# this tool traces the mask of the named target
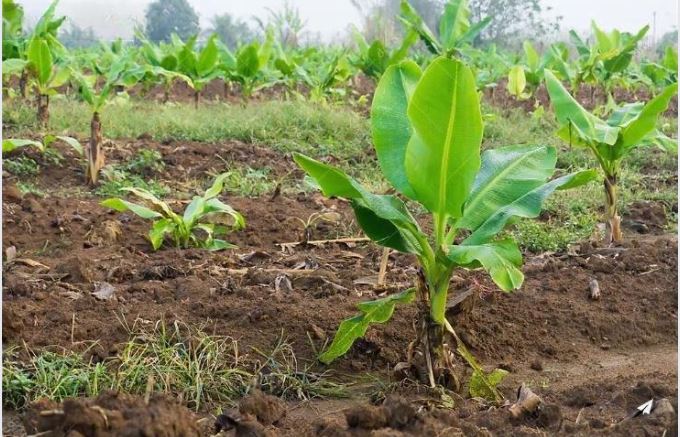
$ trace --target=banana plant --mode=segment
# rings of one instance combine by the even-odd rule
[[[76,78],[81,98],[89,105],[91,110],[90,135],[89,143],[86,152],[87,161],[86,182],[91,185],[95,185],[98,181],[99,173],[105,164],[105,158],[102,148],[102,126],[100,112],[115,92],[115,88],[124,85],[130,86],[131,82],[126,75],[129,71],[131,61],[129,52],[118,56],[107,68],[99,67],[94,68],[94,74],[88,75],[77,73]],[[97,89],[98,80],[104,81],[101,87]]]
[[[22,54],[24,42],[23,33],[23,25],[24,11],[22,6],[13,0],[3,0],[2,7],[2,57],[3,61],[10,59],[20,59]]]
[[[514,66],[510,70],[508,74],[508,83],[507,87],[510,94],[518,99],[525,99],[530,97],[535,91],[541,83],[543,78],[543,71],[546,61],[546,56],[542,59],[530,41],[526,40],[523,44],[524,57],[522,63]]]
[[[58,0],[54,0],[46,10],[36,24],[30,35],[25,36],[23,32],[23,21],[24,15],[23,8],[13,0],[3,0],[3,76],[19,75],[19,91],[22,98],[27,98],[27,88],[31,71],[28,56],[29,43],[35,39],[40,39],[46,42],[54,59],[61,60],[66,54],[66,50],[57,37],[58,30],[64,21],[65,17],[54,18],[54,15]],[[40,100],[37,106],[40,107]]]
[[[170,91],[175,80],[181,80],[190,85],[191,80],[185,75],[177,71],[178,67],[178,60],[173,46],[164,44],[159,46],[149,42],[141,32],[137,32],[135,36],[142,44],[139,51],[142,62],[138,67],[138,75],[137,80],[142,86],[144,92],[147,92],[153,85],[160,84],[163,89],[163,103],[169,102]]]
[[[194,51],[197,35],[189,38],[178,54],[177,59],[178,62],[177,67],[179,72],[189,79],[188,84],[194,91],[194,103],[196,108],[198,108],[201,90],[211,81],[220,76],[221,71],[218,67],[218,48],[216,44],[216,36],[214,33],[208,40],[205,46],[198,52]]]
[[[18,149],[30,146],[38,150],[42,155],[49,154],[56,155],[59,159],[62,156],[52,146],[55,142],[60,141],[65,143],[71,147],[79,156],[83,156],[83,149],[81,143],[75,138],[67,136],[54,135],[48,134],[43,137],[42,141],[39,141],[27,139],[4,139],[2,143],[2,154],[4,155]]]
[[[650,79],[654,86],[659,87],[665,87],[677,81],[678,63],[678,54],[676,49],[672,46],[668,46],[660,63],[648,62],[643,63],[640,68],[641,68],[642,73]]]
[[[36,92],[37,112],[37,117],[38,121],[43,128],[47,127],[49,120],[49,101],[50,97],[58,94],[58,88],[62,86],[69,80],[71,73],[70,68],[57,65],[54,61],[52,55],[48,42],[45,38],[34,36],[28,44],[27,55],[27,67],[31,73]]]
[[[471,44],[478,35],[490,24],[492,17],[487,17],[477,23],[472,24],[469,20],[470,10],[467,0],[448,0],[444,6],[444,10],[439,22],[439,38],[431,31],[423,19],[407,0],[401,0],[399,18],[409,31],[415,31],[430,52],[435,55],[450,55],[454,53],[466,44]]]
[[[224,186],[224,181],[230,174],[225,173],[218,176],[210,187],[200,196],[194,196],[182,215],[175,213],[167,203],[159,199],[148,191],[140,188],[122,188],[132,194],[147,202],[151,207],[134,203],[118,198],[110,198],[103,201],[102,205],[120,212],[130,211],[143,218],[154,220],[148,235],[153,250],[158,250],[162,245],[166,237],[170,235],[177,248],[199,247],[213,251],[233,248],[237,246],[217,237],[225,235],[232,231],[242,229],[246,226],[243,216],[229,205],[219,200],[218,197]],[[227,216],[232,223],[228,226],[220,222],[222,216]]]
[[[226,80],[233,80],[241,85],[241,91],[244,101],[247,101],[252,95],[258,80],[261,79],[263,70],[267,64],[272,54],[274,42],[273,32],[268,30],[265,37],[265,41],[261,44],[256,40],[240,48],[236,55],[236,62],[235,69],[228,72],[226,76]]]
[[[557,133],[559,137],[573,145],[590,149],[597,160],[604,174],[605,208],[607,231],[606,239],[607,243],[620,242],[623,238],[618,211],[618,184],[622,160],[636,147],[648,145],[656,145],[666,150],[677,152],[677,141],[667,137],[656,128],[658,118],[667,108],[673,96],[677,94],[677,83],[667,86],[661,93],[646,104],[640,102],[622,105],[614,111],[606,121],[602,120],[584,109],[569,93],[551,71],[545,70],[546,84],[557,119],[561,126]]]
[[[569,34],[571,39],[574,44],[579,55],[575,76],[572,83],[572,89],[576,90],[582,83],[588,83],[592,86],[599,85],[603,86],[606,93],[610,95],[612,80],[615,74],[623,74],[630,64],[638,44],[649,30],[649,26],[644,26],[635,34],[620,31],[615,29],[608,33],[599,28],[593,20],[591,25],[595,38],[591,45],[587,45],[578,35],[575,31],[571,30]]]
[[[415,219],[400,196],[373,194],[339,169],[300,154],[294,154],[295,161],[318,185],[326,196],[348,199],[364,233],[376,244],[415,256],[420,269],[414,287],[384,298],[359,304],[360,314],[342,322],[331,344],[318,358],[327,364],[347,352],[355,340],[364,335],[370,324],[388,322],[397,304],[415,302],[419,309],[416,340],[411,345],[406,367],[423,376],[432,387],[437,383],[455,387],[457,382],[452,366],[453,350],[457,350],[473,369],[471,388],[482,382],[491,398],[500,399],[495,385],[503,374],[500,370],[486,374],[469,352],[445,316],[450,280],[455,270],[481,268],[487,271],[498,287],[507,292],[519,288],[523,281],[521,251],[512,237],[499,235],[509,222],[518,217],[536,217],[540,212],[542,203],[553,191],[579,185],[592,179],[595,172],[587,171],[566,175],[550,180],[555,170],[556,152],[554,147],[521,145],[492,149],[480,154],[483,130],[480,102],[472,71],[460,61],[440,56],[432,62],[423,73],[412,60],[388,68],[377,86],[371,110],[372,138],[382,173],[398,193],[421,206],[431,214],[433,232],[428,236]],[[456,348],[450,346],[449,339],[455,340]]]
[[[527,79],[523,65],[516,65],[511,67],[508,73],[507,89],[509,94],[519,100],[524,100],[530,97],[530,93],[525,92],[527,85]]]
[[[353,36],[359,52],[350,61],[355,65],[366,75],[378,80],[389,66],[394,65],[404,60],[408,55],[409,48],[417,42],[419,37],[417,32],[413,30],[409,31],[404,38],[400,46],[390,53],[389,49],[379,40],[375,40],[369,45],[363,35],[354,26],[353,31]]]
[[[315,63],[306,68],[298,68],[297,71],[302,80],[309,88],[309,97],[310,101],[315,102],[326,103],[330,97],[337,96],[344,96],[345,89],[340,86],[344,83],[351,77],[351,71],[349,63],[345,55],[341,53],[337,53],[327,62]]]

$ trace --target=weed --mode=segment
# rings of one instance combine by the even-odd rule
[[[19,157],[4,159],[3,162],[3,169],[16,176],[21,177],[29,177],[36,176],[40,170],[38,163],[32,158],[24,156],[17,156]]]
[[[46,398],[58,401],[71,397],[97,395],[101,390],[109,385],[111,378],[103,364],[85,360],[82,355],[73,352],[59,353],[46,351],[39,354],[33,354],[28,364],[22,364],[18,361],[15,349],[10,349],[3,354],[3,405],[15,408],[22,408],[32,401],[41,398]]]
[[[237,167],[232,170],[226,172],[226,177],[224,181],[226,191],[231,192],[243,197],[257,197],[271,193],[276,187],[277,183],[268,176],[272,169],[267,167],[256,169],[249,167]],[[232,168],[230,165],[228,168]]]
[[[169,190],[166,186],[152,179],[145,179],[138,175],[132,174],[115,166],[106,166],[101,171],[103,182],[93,191],[96,195],[104,197],[126,195],[127,189],[134,188],[143,189],[150,192],[158,197],[164,197],[168,194]]]
[[[157,197],[163,197],[167,195],[169,190],[166,186],[150,178],[154,173],[162,171],[165,166],[160,152],[150,149],[140,149],[130,161],[121,164],[105,166],[101,171],[104,182],[95,189],[95,194],[107,197],[125,195],[128,188],[140,188],[150,192]]]
[[[262,390],[269,393],[286,399],[305,400],[313,398],[327,398],[332,397],[339,398],[348,396],[346,385],[329,380],[329,371],[318,373],[313,371],[313,365],[299,363],[292,346],[282,334],[277,340],[272,350],[266,353],[254,348],[255,352],[264,360],[256,373]]]
[[[192,329],[178,321],[169,326],[162,322],[151,324],[136,321],[132,327],[128,328],[131,339],[124,346],[112,366],[117,376],[111,388],[125,392],[141,394],[145,392],[150,380],[154,391],[172,394],[194,409],[230,404],[245,393],[253,376],[243,368],[244,363],[240,362],[238,342],[228,337],[211,336],[198,329]]]
[[[162,155],[158,150],[146,149],[140,149],[130,161],[120,166],[122,169],[128,172],[139,175],[150,175],[164,170],[165,164],[162,158]]]
[[[26,195],[27,194],[32,194],[39,197],[45,197],[45,192],[39,187],[35,183],[23,181],[19,181],[16,185],[19,190],[20,190],[22,194]]]

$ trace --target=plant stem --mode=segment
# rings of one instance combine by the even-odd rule
[[[618,214],[617,195],[617,175],[605,175],[604,183],[606,202],[606,210],[607,230],[606,241],[608,245],[614,242],[619,242],[623,240],[620,224],[621,220]]]
[[[49,95],[39,94],[37,96],[37,106],[38,104],[37,113],[37,117],[40,125],[43,129],[47,128],[49,121]]]
[[[88,164],[86,174],[87,183],[93,185],[97,183],[99,171],[104,165],[104,155],[101,149],[102,138],[101,127],[101,123],[99,114],[96,110],[92,115],[91,124],[91,132],[89,144],[87,152]]]

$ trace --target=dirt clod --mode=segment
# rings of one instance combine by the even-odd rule
[[[379,429],[388,425],[388,418],[387,411],[383,406],[358,405],[345,411],[345,415],[347,423],[350,428],[357,428],[369,430]]]
[[[51,431],[56,435],[76,432],[85,437],[141,436],[176,437],[200,436],[196,423],[196,418],[188,409],[162,397],[152,397],[147,406],[142,398],[107,391],[95,399],[68,399],[59,405],[52,402],[40,401],[31,405],[25,417],[24,424],[29,435]]]
[[[256,389],[247,396],[242,399],[239,404],[239,410],[242,415],[251,415],[257,418],[260,423],[267,426],[278,423],[286,414],[286,408],[284,403],[278,398],[264,393]]]

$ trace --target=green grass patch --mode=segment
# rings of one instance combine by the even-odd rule
[[[151,323],[139,320],[130,326],[123,322],[130,339],[120,347],[116,356],[97,363],[85,359],[83,354],[67,351],[59,352],[45,351],[35,354],[29,351],[30,359],[21,361],[16,347],[4,350],[2,382],[4,408],[21,409],[40,397],[60,401],[69,397],[96,396],[104,390],[114,390],[143,396],[149,390],[169,394],[194,410],[215,411],[226,406],[232,406],[251,389],[255,380],[263,391],[288,399],[303,400],[313,398],[344,397],[348,395],[346,384],[333,381],[329,372],[315,372],[313,363],[304,362],[296,357],[293,346],[281,336],[270,349],[243,351],[237,341],[229,337],[210,335],[198,328],[192,328],[180,322],[169,324],[163,322]]]
[[[147,102],[128,102],[123,108],[119,105],[110,105],[104,108],[101,115],[104,136],[111,139],[126,138],[136,138],[143,134],[150,134],[157,142],[166,140],[214,142],[233,140],[263,144],[283,152],[297,151],[315,156],[333,155],[339,158],[346,158],[360,154],[370,145],[368,121],[360,115],[345,107],[328,107],[307,102],[285,101],[269,101],[265,102],[253,102],[246,107],[221,103],[202,103],[197,110],[190,104],[173,103],[164,105]],[[67,132],[81,137],[89,135],[90,115],[88,107],[80,102],[63,98],[51,102],[49,132]],[[36,127],[34,108],[15,102],[6,102],[3,106],[3,118],[12,136],[20,137],[33,133]]]
[[[169,189],[152,178],[152,174],[164,170],[164,164],[161,153],[157,151],[149,149],[141,149],[127,162],[119,164],[105,166],[101,171],[101,182],[94,191],[96,195],[105,197],[116,196],[127,196],[126,188],[141,188],[146,190],[161,198],[168,194]]]
[[[244,197],[257,197],[269,194],[273,192],[277,185],[277,181],[270,177],[271,169],[267,167],[261,168],[255,168],[229,165],[228,168],[234,168],[227,172],[228,175],[224,182],[226,191]]]

